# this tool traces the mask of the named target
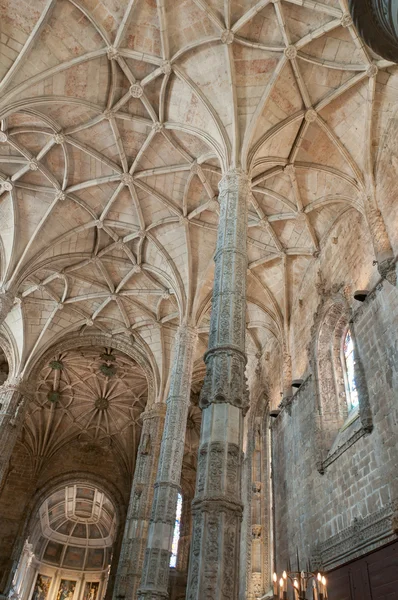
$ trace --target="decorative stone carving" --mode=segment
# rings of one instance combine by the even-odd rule
[[[306,111],[305,115],[305,119],[308,123],[312,123],[316,121],[318,116],[317,112],[314,109],[310,109]]]
[[[53,137],[55,144],[63,144],[65,141],[65,136],[61,133],[55,133]]]
[[[351,526],[316,546],[313,551],[318,563],[325,569],[329,570],[374,550],[396,539],[397,532],[394,528],[395,521],[397,514],[397,503],[393,502],[378,511],[364,518],[356,517],[353,521]]]
[[[294,45],[290,45],[286,47],[284,51],[285,56],[290,60],[292,60],[296,58],[297,56],[297,49]]]
[[[166,60],[164,60],[161,65],[161,70],[163,74],[167,75],[171,74],[172,71],[172,67],[170,61]]]
[[[120,55],[118,51],[115,47],[111,46],[110,45],[107,49],[107,56],[109,60],[116,60],[118,59]]]
[[[2,131],[0,131],[0,143],[4,143],[8,141],[8,136],[6,132]]]
[[[120,180],[125,186],[129,185],[133,183],[133,176],[129,173],[123,173],[120,178]]]
[[[149,518],[152,504],[155,479],[159,461],[161,437],[163,432],[166,409],[166,405],[157,403],[141,414],[143,425],[138,453],[124,533],[113,594],[114,599],[122,597],[133,599],[137,598],[137,593],[141,576],[148,533]]]
[[[371,64],[370,64],[366,72],[368,77],[371,78],[376,77],[378,73],[378,66],[373,63]]]
[[[262,526],[258,524],[254,524],[256,525],[252,525],[252,538],[255,539],[261,539],[262,530]]]
[[[39,168],[39,166],[36,160],[34,159],[33,159],[29,161],[28,165],[30,170],[33,171],[37,171]]]
[[[195,329],[187,325],[181,325],[177,333],[175,351],[170,382],[165,425],[161,443],[159,464],[156,478],[144,565],[138,597],[142,600],[167,597],[169,565],[173,532],[184,450],[184,438],[190,401],[190,393],[195,347],[197,334]]]
[[[141,98],[143,94],[143,90],[142,86],[138,83],[137,83],[130,85],[130,93],[133,98]]]
[[[345,284],[337,284],[328,289],[322,283],[321,300],[314,318],[314,324],[311,330],[311,342],[308,348],[312,369],[316,376],[318,403],[319,410],[316,417],[316,437],[318,449],[318,459],[317,468],[320,473],[324,472],[325,468],[331,461],[328,453],[347,415],[347,408],[345,387],[341,375],[341,363],[340,352],[342,336],[349,324],[355,347],[354,370],[359,399],[359,412],[362,428],[362,433],[370,433],[373,427],[370,406],[368,388],[361,360],[360,349],[355,342],[355,325],[352,320],[348,303],[342,292]]]
[[[230,30],[223,30],[220,37],[222,43],[228,45],[232,43],[234,39],[234,32]]]
[[[295,174],[295,167],[293,163],[289,163],[283,168],[283,172],[290,176],[294,176]]]
[[[2,189],[5,191],[10,191],[13,189],[14,185],[12,181],[11,180],[7,180],[1,182]]]
[[[33,392],[30,386],[25,381],[18,379],[5,381],[7,382],[0,387],[0,489],[3,487],[8,470],[9,461],[13,452],[16,441],[21,431],[23,423],[27,401]]]
[[[389,258],[377,264],[379,273],[383,279],[385,279],[395,287],[397,284],[397,280],[396,263],[394,258]]]
[[[347,28],[353,25],[353,23],[351,15],[348,13],[344,13],[341,18],[341,26],[345,28]]]
[[[215,271],[209,341],[209,349],[205,355],[206,375],[200,398],[200,405],[203,410],[203,421],[198,462],[196,494],[192,506],[194,524],[188,580],[187,600],[220,599],[237,600],[239,592],[240,531],[242,516],[241,485],[242,455],[241,447],[243,420],[248,404],[245,370],[246,361],[245,348],[246,277],[247,267],[247,214],[249,195],[249,181],[246,174],[237,169],[227,173],[220,182],[220,214],[215,261]]]

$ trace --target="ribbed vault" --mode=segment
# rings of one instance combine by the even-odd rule
[[[185,2],[134,0],[124,3],[107,0],[40,0],[32,4],[2,1],[4,47],[0,87],[0,199],[1,273],[4,289],[12,290],[18,299],[7,323],[19,346],[21,370],[60,335],[89,330],[115,336],[132,336],[158,368],[160,397],[166,392],[175,327],[185,317],[199,327],[198,358],[206,349],[218,210],[218,183],[224,169],[241,167],[251,172],[252,183],[249,219],[248,348],[251,355],[261,356],[272,338],[285,353],[289,337],[290,312],[305,273],[341,219],[350,219],[353,212],[365,213],[366,198],[376,193],[375,172],[393,111],[397,68],[374,54],[359,40],[348,13],[346,0],[258,0],[189,0]]]

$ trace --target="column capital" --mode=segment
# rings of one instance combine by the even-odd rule
[[[195,342],[197,338],[198,334],[197,328],[193,326],[186,323],[183,323],[179,325],[179,326],[176,333],[176,337],[178,336],[180,342],[184,343],[185,340]]]
[[[146,410],[142,413],[140,417],[142,421],[149,419],[160,417],[165,417],[166,413],[166,408],[167,408],[165,403],[157,402],[146,408]]]
[[[237,168],[236,169],[232,169],[224,173],[219,183],[219,187],[220,195],[224,193],[229,190],[238,190],[239,186],[242,188],[247,187],[247,193],[249,192],[250,182],[251,181],[248,173],[241,169]]]
[[[20,377],[16,377],[8,380],[0,387],[0,394],[17,392],[18,393],[25,397],[31,397],[34,393],[34,386],[30,383]]]

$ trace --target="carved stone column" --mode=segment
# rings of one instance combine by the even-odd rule
[[[365,203],[366,216],[372,240],[374,250],[376,257],[378,270],[381,276],[389,281],[392,285],[396,286],[397,280],[394,255],[383,217],[373,198],[367,196]]]
[[[225,175],[220,184],[220,214],[215,262],[215,272],[209,342],[209,349],[205,355],[207,371],[201,394],[200,405],[203,411],[195,498],[193,502],[193,529],[188,580],[187,600],[201,600],[213,598],[217,600],[237,600],[239,588],[239,552],[242,514],[241,487],[243,420],[248,404],[248,395],[245,373],[246,362],[245,347],[246,286],[247,264],[247,220],[249,189],[249,180],[246,174],[239,171],[231,171]]]
[[[192,501],[192,497],[186,494],[183,494],[182,510],[181,517],[180,535],[178,547],[177,562],[177,571],[186,572],[188,568],[189,551],[191,539],[192,519],[191,505]]]
[[[16,441],[22,429],[23,422],[28,395],[32,393],[32,391],[25,382],[18,380],[12,380],[7,382],[0,387],[0,492],[4,485],[8,470],[10,459],[12,455]]]
[[[282,382],[283,388],[282,395],[281,406],[287,408],[289,415],[291,414],[291,405],[293,397],[292,378],[292,369],[291,356],[289,352],[285,346],[283,353],[283,361]]]
[[[131,600],[136,598],[141,576],[144,557],[147,542],[150,512],[152,506],[154,486],[160,453],[160,448],[167,405],[158,403],[153,405],[141,415],[143,423],[130,499],[114,588],[113,595],[114,600],[125,598]]]
[[[168,596],[169,566],[177,503],[183,458],[187,418],[190,401],[190,391],[197,333],[195,329],[187,325],[181,325],[176,336],[175,354],[172,369],[169,394],[166,402],[167,408],[165,425],[162,439],[159,464],[155,486],[150,524],[139,595],[140,600],[159,600]]]
[[[11,309],[13,305],[14,301],[14,294],[10,291],[0,290],[0,325],[4,321]]]

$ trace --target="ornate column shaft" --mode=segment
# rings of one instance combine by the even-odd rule
[[[283,359],[282,382],[283,389],[282,392],[282,396],[281,405],[287,408],[289,415],[291,412],[291,405],[293,397],[292,378],[292,369],[291,356],[286,346],[283,351]]]
[[[147,549],[146,549],[139,596],[140,600],[157,600],[168,597],[169,566],[177,503],[184,450],[185,435],[188,411],[190,400],[190,393],[196,338],[196,330],[187,325],[181,325],[176,336],[175,354],[172,369],[169,394],[167,400],[166,420],[162,439],[159,464],[155,486],[153,502],[149,528]]]
[[[148,534],[150,511],[152,506],[154,486],[160,453],[160,448],[167,405],[158,403],[152,406],[141,415],[143,423],[135,470],[122,544],[113,594],[114,600],[124,598],[131,600],[136,598],[141,576]]]
[[[9,462],[13,452],[16,441],[21,431],[24,417],[27,398],[31,391],[24,382],[17,380],[12,380],[0,386],[0,492],[4,484],[9,466]]]
[[[239,591],[239,571],[240,533],[242,516],[241,485],[243,428],[243,418],[248,405],[248,396],[245,374],[246,359],[245,350],[246,282],[247,268],[247,220],[249,189],[249,180],[246,174],[239,171],[231,171],[225,175],[220,184],[220,214],[215,262],[215,272],[209,342],[209,349],[205,355],[207,371],[201,394],[200,405],[203,411],[195,498],[193,502],[193,532],[188,580],[187,600],[237,600]]]
[[[366,217],[368,224],[377,263],[378,270],[381,276],[387,279],[391,284],[395,286],[397,281],[394,255],[383,217],[373,197],[368,196],[365,200],[365,205]]]

